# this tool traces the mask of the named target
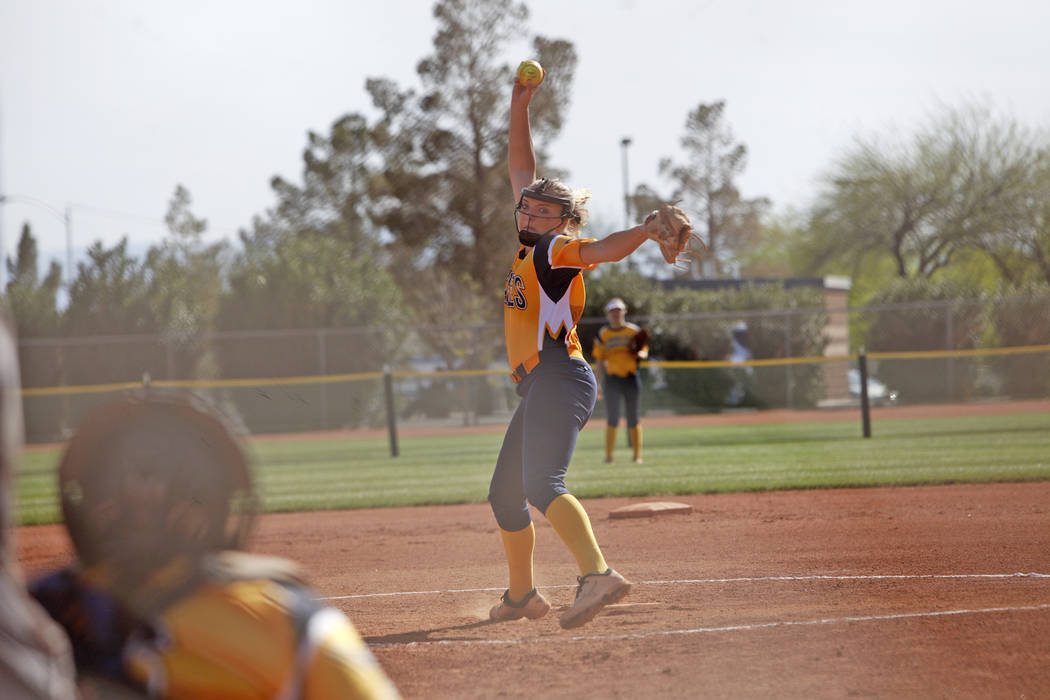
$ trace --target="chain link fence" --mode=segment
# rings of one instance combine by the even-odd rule
[[[319,329],[220,333],[188,342],[156,336],[121,336],[24,340],[19,344],[28,441],[45,442],[66,438],[87,410],[109,394],[148,382],[153,385],[207,394],[256,433],[375,428],[386,424],[383,371],[392,373],[395,416],[402,425],[451,427],[506,422],[518,401],[506,365],[502,323],[398,328]],[[650,360],[641,371],[645,415],[848,405],[856,400],[856,351],[863,347],[869,355],[869,392],[876,401],[908,404],[1050,397],[1050,299],[1016,298],[995,300],[907,303],[834,310],[812,309],[632,317],[652,332]],[[586,352],[604,318],[584,318],[578,326]],[[849,339],[849,353],[827,349],[836,335]],[[600,401],[595,415],[604,415]]]

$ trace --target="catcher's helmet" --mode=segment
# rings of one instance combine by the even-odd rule
[[[137,586],[148,574],[178,557],[197,558],[212,551],[245,547],[257,507],[248,458],[229,425],[212,407],[194,399],[149,395],[127,397],[102,405],[91,412],[77,430],[64,455],[59,468],[60,499],[65,522],[81,563],[87,566],[104,564],[127,586]]]

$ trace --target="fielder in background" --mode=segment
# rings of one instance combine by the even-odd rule
[[[544,75],[532,68],[529,74],[520,70],[513,86],[510,106],[508,159],[518,247],[505,286],[505,338],[512,377],[521,400],[508,426],[490,485],[489,500],[500,530],[509,569],[509,587],[489,613],[492,620],[536,619],[545,616],[551,605],[535,588],[533,569],[534,531],[529,504],[543,514],[574,556],[580,573],[574,601],[560,616],[560,625],[567,629],[584,625],[608,605],[624,598],[632,585],[606,563],[582,504],[567,490],[564,481],[580,430],[593,412],[597,391],[595,376],[583,356],[576,328],[587,298],[581,273],[605,262],[622,260],[655,234],[663,219],[651,214],[652,223],[613,233],[600,240],[578,237],[587,217],[588,191],[571,188],[556,179],[536,179],[536,162],[529,119],[529,104]],[[686,246],[690,237],[674,229],[671,247]]]
[[[637,325],[625,320],[627,306],[621,298],[612,298],[604,308],[608,321],[599,331],[593,343],[592,355],[598,365],[598,380],[603,389],[607,413],[607,423],[605,441],[605,463],[612,463],[616,436],[620,415],[621,400],[625,407],[626,422],[632,448],[634,463],[642,463],[642,433],[639,421],[640,391],[641,384],[638,372],[638,361],[648,357],[648,332]]]
[[[332,699],[336,698],[395,698],[399,695],[349,620],[338,610],[321,604],[293,562],[244,552],[257,508],[248,456],[227,421],[209,405],[181,398],[146,395],[119,399],[94,409],[78,428],[59,465],[59,490],[64,520],[76,554],[75,565],[36,581],[32,592],[70,634],[83,697]]]
[[[71,700],[76,697],[73,658],[69,641],[63,632],[28,594],[14,549],[13,530],[9,529],[13,502],[12,476],[23,443],[23,423],[17,353],[12,330],[6,314],[0,311],[0,698],[26,700]]]

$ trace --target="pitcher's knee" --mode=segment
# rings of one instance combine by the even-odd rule
[[[531,520],[528,505],[525,501],[514,498],[501,497],[490,492],[488,499],[497,523],[502,530],[513,532],[526,528]]]
[[[552,483],[546,480],[533,483],[526,483],[526,495],[528,502],[538,509],[540,512],[545,513],[549,505],[559,496],[569,492],[562,482]]]

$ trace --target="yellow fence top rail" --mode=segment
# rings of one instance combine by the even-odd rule
[[[22,396],[50,396],[112,392],[133,390],[147,385],[164,388],[218,388],[341,383],[382,379],[385,373],[381,371],[325,375],[223,379],[163,380],[84,385],[28,388],[22,390]],[[761,359],[735,362],[726,360],[714,361],[643,361],[642,366],[669,368],[722,368],[747,366],[760,367],[808,364],[857,360],[858,354]],[[1027,354],[1050,352],[1050,344],[1040,345],[941,351],[877,352],[866,353],[869,359],[926,359]],[[435,371],[390,371],[391,376],[396,379],[409,378],[478,376],[509,376],[509,371],[504,369],[468,369]]]

